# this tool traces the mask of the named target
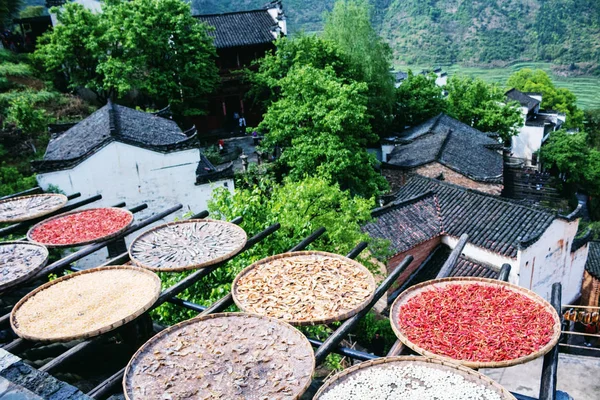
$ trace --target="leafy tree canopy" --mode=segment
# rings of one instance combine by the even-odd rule
[[[591,110],[586,110],[585,113],[584,128],[588,135],[588,143],[595,148],[600,149],[600,109],[593,109]]]
[[[445,88],[448,92],[447,101],[447,114],[483,132],[497,132],[505,142],[518,133],[518,129],[522,123],[522,117],[520,108],[516,102],[505,104],[504,92],[497,85],[489,84],[478,78],[474,79],[468,77],[454,76],[449,79]]]
[[[557,88],[545,71],[538,69],[534,70],[525,68],[516,72],[510,76],[507,82],[508,87],[517,89],[524,92],[538,92],[543,94],[541,106],[542,109],[559,111],[566,114],[566,119],[565,128],[583,128],[584,114],[576,105],[576,96],[569,90],[565,88]]]
[[[583,183],[585,178],[584,174],[588,166],[589,151],[589,147],[587,143],[587,135],[582,132],[571,134],[563,130],[559,130],[551,133],[549,139],[541,149],[540,154],[541,160],[545,166],[555,170],[557,172],[566,174],[568,182],[573,183]]]
[[[394,81],[390,73],[392,54],[388,44],[381,38],[371,23],[371,7],[366,0],[337,0],[331,12],[326,14],[323,34],[324,38],[336,44],[339,49],[349,60],[349,64],[356,72],[357,80],[367,83],[368,87],[368,108],[371,115],[371,123],[374,132],[384,135],[391,126],[395,95]]]
[[[353,193],[368,197],[375,195],[387,187],[386,180],[375,172],[376,159],[366,151],[367,142],[375,140],[368,123],[367,104],[367,84],[358,82],[346,83],[336,76],[332,68],[318,69],[309,65],[292,68],[287,76],[280,80],[281,97],[270,106],[258,128],[266,133],[264,146],[268,148],[279,147],[284,149],[279,163],[289,169],[289,176],[296,180],[301,180],[305,176],[321,176],[328,177],[343,189],[350,189]]]
[[[218,81],[218,71],[214,61],[216,52],[208,33],[208,27],[192,17],[189,4],[179,0],[108,0],[103,3],[102,14],[95,14],[75,3],[68,3],[58,11],[57,16],[60,24],[42,38],[36,53],[48,70],[65,72],[72,88],[85,87],[95,92],[102,98],[121,98],[134,89],[151,100],[153,104],[163,105],[167,102],[185,109],[187,114],[198,114],[207,94],[213,90]]]
[[[276,49],[274,53],[268,53],[262,58],[257,61],[258,68],[256,72],[248,71],[247,76],[251,83],[250,96],[255,98],[255,101],[261,103],[265,108],[278,99],[281,92],[279,83],[281,79],[287,76],[292,67],[300,65],[309,65],[315,68],[322,69],[326,67],[331,67],[337,77],[349,80],[358,78],[352,74],[350,65],[334,43],[315,35],[307,35],[300,33],[293,38],[281,37],[275,42]]]
[[[396,129],[401,130],[408,126],[414,126],[444,111],[446,107],[446,102],[441,89],[435,82],[435,76],[430,76],[419,74],[416,75],[409,69],[408,76],[396,90],[396,98],[395,125]]]

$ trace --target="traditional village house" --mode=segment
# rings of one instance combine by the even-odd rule
[[[177,203],[184,204],[183,213],[192,210],[198,212],[205,209],[214,187],[225,187],[233,191],[232,164],[218,170],[200,153],[194,129],[183,132],[174,121],[152,114],[109,103],[64,132],[54,134],[49,143],[43,160],[34,162],[33,167],[38,172],[37,179],[41,188],[46,189],[53,185],[68,193],[79,192],[84,196],[102,194],[101,204],[107,206],[124,200],[130,205],[146,202],[149,208],[138,214],[143,217]]]
[[[394,190],[404,185],[411,173],[433,178],[442,178],[447,181],[470,189],[474,189],[487,193],[499,195],[503,187],[503,157],[501,153],[502,146],[494,136],[480,131],[444,114],[439,115],[403,132],[401,137],[389,140],[382,145],[382,171]]]
[[[252,61],[262,58],[268,51],[275,50],[274,41],[278,38],[287,34],[287,28],[286,19],[282,8],[281,1],[273,1],[262,9],[209,15],[195,15],[200,20],[215,29],[208,33],[213,36],[218,56],[217,64],[220,70],[221,85],[217,93],[209,99],[208,114],[193,121],[201,132],[223,129],[228,130],[235,130],[238,126],[234,116],[243,114],[248,126],[256,126],[261,120],[261,110],[254,108],[246,97],[249,88],[248,84],[244,83],[239,72],[244,68],[250,67]]]
[[[518,159],[522,159],[527,166],[537,165],[537,153],[552,131],[559,130],[566,120],[565,114],[552,111],[544,111],[540,110],[540,105],[542,101],[542,93],[524,93],[516,89],[512,89],[506,92],[507,101],[517,101],[521,106],[523,120],[523,124],[519,130],[519,134],[512,138],[511,156]]]
[[[443,72],[441,68],[435,68],[433,72],[436,76],[435,82],[437,86],[442,87],[447,84],[448,76],[447,72]],[[408,78],[408,73],[401,71],[391,71],[395,81],[395,87],[398,88],[402,84],[404,80]],[[423,70],[419,73],[422,75],[429,75],[432,71],[430,70]]]
[[[575,238],[579,222],[574,213],[568,216],[561,216],[545,209],[528,207],[517,202],[472,190],[435,179],[414,175],[395,194],[392,202],[373,211],[374,220],[362,228],[373,237],[390,241],[393,254],[387,265],[389,273],[409,254],[416,258],[409,269],[398,280],[398,286],[424,263],[428,263],[424,268],[425,279],[435,277],[450,249],[455,247],[460,236],[465,233],[469,235],[468,243],[464,249],[459,263],[451,275],[462,275],[488,277],[495,276],[504,262],[511,265],[510,282],[528,288],[549,299],[552,283],[561,282],[563,286],[563,302],[568,303],[580,297],[584,269],[588,251],[587,241],[576,243]]]
[[[591,241],[589,244],[589,252],[585,268],[582,291],[582,295],[580,303],[582,305],[600,307],[600,242],[596,241]]]

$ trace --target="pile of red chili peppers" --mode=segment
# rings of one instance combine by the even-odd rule
[[[111,208],[100,208],[98,209],[86,210],[76,213],[53,219],[40,225],[31,232],[31,236],[34,241],[47,244],[64,245],[75,244],[94,240],[107,236],[120,230],[129,224],[132,220],[131,214],[122,210]]]
[[[539,350],[551,340],[553,333],[554,317],[544,307],[526,296],[505,287],[487,286],[489,285],[475,284],[452,284],[425,291],[415,296],[399,308],[399,327],[409,340],[422,348],[439,355],[443,355],[458,360],[464,360],[476,362],[489,362],[510,360],[525,356]]]

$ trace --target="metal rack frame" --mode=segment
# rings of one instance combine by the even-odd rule
[[[342,346],[341,343],[391,286],[413,261],[413,256],[407,256],[402,262],[377,288],[373,299],[362,311],[345,321],[324,341],[308,338],[309,342],[315,347],[315,358],[318,364],[322,363],[329,354],[334,353],[360,361],[373,360],[379,356]],[[278,230],[280,226],[277,222],[250,238],[243,249],[237,255],[215,265],[197,271],[189,275],[174,285],[162,291],[152,310],[167,302],[205,315],[223,311],[233,304],[231,292],[207,307],[176,297],[185,290],[238,255],[248,250]],[[75,252],[47,266],[37,277],[66,269],[79,270],[72,263],[130,234],[151,224],[180,209],[182,205],[178,204],[132,226],[116,239],[86,246]],[[558,345],[544,357],[539,400],[556,400],[556,381],[558,362]],[[42,366],[39,370],[51,373],[67,362],[83,355],[90,351],[110,333],[92,339],[83,341]],[[122,368],[86,394],[93,398],[102,399],[117,391],[116,385],[121,382],[125,368]],[[463,235],[442,268],[438,277],[449,276],[468,239],[468,235]],[[304,249],[325,233],[325,228],[319,228],[288,251],[299,251]],[[3,347],[7,351],[16,352],[34,344],[21,339],[17,339]],[[556,282],[553,287],[551,304],[560,312],[560,300],[561,286]],[[100,265],[117,265],[129,262],[129,254],[125,252]],[[57,213],[65,212],[67,207],[73,209],[100,199],[100,194],[62,208]],[[346,257],[355,258],[367,247],[367,243],[361,242]],[[507,282],[510,271],[510,265],[506,264],[499,271],[498,278]],[[20,223],[18,227],[10,226],[4,229],[12,229],[7,233],[0,229],[0,237],[27,227],[29,223]],[[398,341],[388,355],[394,355],[406,350]],[[308,393],[314,393],[321,384],[314,380]],[[9,314],[0,317],[0,327],[5,326],[9,319]],[[206,211],[202,211],[190,218],[205,218],[210,214]],[[513,393],[518,400],[532,400],[533,398]],[[127,325],[149,317],[147,312]],[[132,209],[132,213],[147,208],[145,204]],[[243,220],[239,217],[230,222],[238,224]],[[401,292],[397,291],[392,294],[390,302]],[[401,289],[411,282],[414,272]],[[159,331],[164,327],[157,326]]]

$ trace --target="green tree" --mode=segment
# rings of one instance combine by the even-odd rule
[[[375,195],[387,188],[386,180],[375,172],[376,159],[366,151],[366,144],[374,140],[368,121],[366,92],[368,86],[364,83],[345,83],[336,76],[332,68],[318,69],[311,66],[293,67],[287,76],[280,80],[281,94],[279,99],[270,106],[258,128],[265,133],[264,146],[268,148],[281,147],[283,151],[279,163],[289,169],[289,176],[298,181],[307,176],[324,176],[339,184],[342,189],[350,189],[353,193],[368,197]]]
[[[546,144],[541,148],[540,155],[541,160],[545,167],[552,169],[556,172],[565,174],[567,178],[567,182],[574,184],[585,184],[585,178],[586,172],[590,166],[588,162],[590,154],[590,149],[587,143],[587,135],[583,132],[571,134],[563,130],[550,133],[551,134]]]
[[[20,95],[12,101],[7,110],[7,122],[15,124],[16,127],[20,129],[29,137],[42,133],[46,130],[48,120],[45,110],[37,107],[31,102],[29,97],[25,95]]]
[[[78,3],[68,2],[62,7],[54,10],[59,23],[50,31],[38,39],[37,49],[33,56],[46,70],[64,74],[71,89],[86,88],[92,91],[103,101],[112,96],[114,91],[110,88],[106,91],[103,77],[98,71],[99,62],[108,57],[109,49],[101,40],[103,31],[100,25],[101,17]]]
[[[595,148],[600,150],[600,109],[593,109],[589,110],[585,110],[584,130],[588,135],[588,143]]]
[[[207,96],[219,81],[218,72],[215,62],[216,52],[206,26],[191,15],[190,5],[180,0],[106,0],[103,5],[103,14],[95,14],[74,3],[67,3],[58,13],[59,25],[43,37],[36,53],[48,70],[60,71],[66,74],[72,88],[85,87],[93,91],[102,98],[121,98],[134,89],[140,92],[140,97],[152,99],[149,103],[163,105],[167,102],[184,109],[186,114],[198,114]]]
[[[560,111],[566,114],[566,119],[565,128],[583,128],[584,114],[576,105],[576,96],[569,90],[565,88],[557,88],[545,71],[538,69],[535,70],[524,68],[512,74],[507,81],[507,86],[525,92],[535,92],[542,93],[541,109]]]
[[[518,133],[518,129],[522,123],[522,117],[520,108],[516,102],[505,104],[504,92],[496,84],[489,84],[478,78],[473,78],[458,76],[452,76],[445,87],[448,93],[447,100],[447,114],[483,132],[497,132],[505,142]]]
[[[396,129],[401,130],[408,126],[414,126],[444,111],[446,107],[446,102],[441,89],[435,82],[435,76],[428,76],[420,74],[416,75],[409,69],[408,76],[396,90],[396,99],[395,124]]]
[[[222,188],[216,189],[209,204],[209,209],[213,217],[230,220],[238,216],[243,216],[242,228],[251,236],[278,222],[281,226],[278,231],[214,272],[184,292],[181,297],[188,300],[207,305],[228,293],[234,278],[243,268],[262,258],[287,251],[301,240],[322,226],[326,228],[326,233],[310,245],[310,249],[346,254],[360,241],[369,240],[368,236],[361,231],[360,226],[370,220],[370,210],[374,205],[372,201],[352,196],[327,180],[320,177],[311,177],[298,182],[287,179],[280,185],[269,178],[260,178],[249,187],[242,182],[236,185],[236,191],[232,193]],[[155,311],[162,321],[171,323],[195,316],[185,311],[167,304]],[[170,274],[160,276],[166,285],[171,285],[182,279],[186,274]],[[360,261],[367,262],[366,256]]]
[[[3,162],[0,166],[0,196],[4,196],[31,188],[37,185],[36,180],[34,175],[26,176],[19,171],[16,167],[8,166]],[[2,148],[0,145],[0,154],[2,154]]]
[[[282,37],[275,42],[275,52],[266,54],[263,58],[256,61],[258,71],[249,70],[245,73],[251,84],[249,95],[256,102],[266,109],[270,104],[278,99],[281,92],[280,80],[288,75],[289,71],[296,66],[308,65],[320,69],[331,67],[337,77],[355,81],[358,76],[352,75],[353,71],[345,58],[334,43],[315,35],[306,35],[301,33],[292,38]]]
[[[336,44],[340,51],[348,58],[350,66],[356,71],[357,80],[367,83],[368,87],[368,109],[371,116],[371,123],[373,130],[381,136],[387,133],[392,123],[395,100],[395,91],[393,78],[390,72],[392,54],[388,44],[382,39],[371,24],[371,14],[372,8],[366,0],[338,0],[330,13],[326,14],[323,34],[324,38]]]

